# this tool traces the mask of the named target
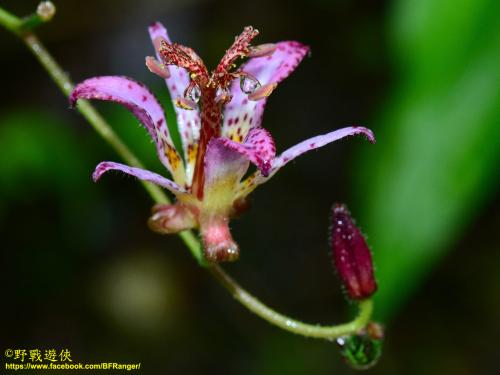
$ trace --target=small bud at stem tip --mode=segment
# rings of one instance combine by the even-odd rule
[[[369,297],[377,290],[377,285],[374,276],[372,259],[370,250],[367,245],[365,239],[355,224],[346,206],[337,203],[333,208],[331,235],[331,242],[334,265],[337,272],[346,290],[348,297],[353,300],[361,300]]]

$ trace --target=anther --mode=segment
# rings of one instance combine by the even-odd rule
[[[253,46],[249,47],[249,52],[247,56],[251,58],[260,57],[271,56],[275,51],[277,47],[276,44],[270,43],[265,43],[267,44],[262,44],[257,46]]]
[[[265,98],[271,95],[271,94],[277,86],[277,83],[270,83],[260,87],[248,96],[248,99],[253,101],[257,101]]]
[[[159,51],[162,46],[162,44],[168,44],[167,40],[164,38],[160,36],[158,36],[153,40],[153,44],[156,51]]]
[[[166,79],[170,77],[170,73],[167,67],[151,56],[147,56],[145,60],[145,63],[149,70],[153,73],[159,76],[164,79]]]
[[[174,103],[177,107],[188,110],[193,110],[197,108],[197,103],[191,100],[187,99],[183,97],[179,97],[175,99]]]

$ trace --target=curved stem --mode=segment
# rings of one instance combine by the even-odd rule
[[[333,326],[323,326],[307,324],[287,317],[268,307],[244,289],[217,265],[210,265],[208,268],[212,275],[232,294],[234,298],[251,311],[266,321],[290,332],[305,336],[332,340],[341,336],[358,332],[369,322],[373,308],[373,303],[370,299],[359,302],[359,315],[349,323]],[[68,97],[74,86],[64,71],[44,47],[34,34],[23,30],[23,21],[4,10],[0,6],[0,24],[10,31],[19,36],[45,69],[64,94]],[[140,168],[145,168],[134,154],[123,142],[110,126],[88,101],[81,100],[77,106],[79,111],[96,131],[122,158],[129,165]],[[185,231],[178,234],[200,265],[207,266],[199,239],[190,231]],[[170,201],[166,194],[156,185],[146,182],[140,181],[155,203],[169,203]]]
[[[251,311],[263,319],[276,326],[284,330],[303,336],[333,340],[339,337],[358,332],[364,328],[368,323],[371,317],[373,309],[373,301],[370,299],[360,301],[358,305],[359,309],[359,314],[355,319],[347,323],[333,326],[324,326],[307,324],[283,315],[267,306],[261,302],[241,287],[238,283],[222,270],[221,266],[213,265],[208,268],[213,276],[220,281],[223,286],[232,294],[234,298]]]

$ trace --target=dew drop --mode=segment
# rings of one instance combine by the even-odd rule
[[[376,337],[367,333],[363,333],[354,335],[341,337],[336,340],[337,343],[340,348],[340,352],[345,362],[354,369],[359,370],[363,370],[371,368],[377,363],[380,358],[382,353],[383,341],[382,337]]]
[[[259,81],[255,78],[248,75],[242,75],[240,78],[240,87],[242,91],[246,94],[251,94],[257,90],[261,85]]]
[[[189,100],[195,103],[198,103],[200,99],[201,95],[201,91],[198,85],[192,83],[186,90],[184,94],[184,97]]]

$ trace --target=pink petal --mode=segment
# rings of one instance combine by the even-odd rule
[[[241,66],[241,70],[257,78],[262,86],[272,83],[278,83],[287,77],[298,65],[310,49],[306,46],[294,41],[284,41],[276,44],[276,49],[272,55],[268,56],[252,58],[247,62]],[[230,138],[238,132],[245,136],[252,127],[260,126],[262,122],[262,117],[267,98],[256,101],[249,100],[248,95],[241,91],[239,80],[232,81],[230,90],[233,97],[230,103],[225,106],[224,113],[224,120],[222,128],[222,136]]]
[[[190,185],[192,178],[196,157],[197,150],[196,146],[198,142],[201,124],[199,110],[188,110],[180,108],[174,105],[177,118],[178,127],[183,146],[186,166],[187,183]],[[171,65],[168,68],[171,76],[165,80],[172,100],[183,96],[184,90],[188,87],[190,80],[186,69]],[[149,27],[150,36],[152,41],[158,38],[162,38],[170,42],[167,31],[161,23],[157,22]],[[161,62],[161,57],[156,50],[156,57]]]
[[[348,136],[352,136],[361,134],[365,136],[370,143],[375,143],[375,139],[372,131],[364,127],[355,126],[353,127],[347,127],[322,135],[316,136],[301,142],[285,151],[278,157],[274,161],[270,173],[271,175],[277,172],[282,167],[290,161],[308,151],[322,147],[328,144]]]
[[[123,172],[138,178],[138,179],[151,182],[155,184],[163,187],[175,194],[179,194],[186,193],[186,190],[182,188],[174,182],[170,180],[165,178],[160,175],[150,171],[138,168],[128,166],[123,164],[112,162],[102,162],[97,165],[94,171],[92,177],[95,183],[97,182],[103,174],[110,170],[119,170]]]
[[[169,134],[163,110],[155,96],[142,84],[132,79],[118,76],[105,76],[91,78],[84,81],[77,85],[70,96],[70,102],[73,107],[79,99],[93,99],[117,102],[128,108],[147,130],[155,142],[160,160],[171,173],[175,180],[182,184],[185,178],[183,165],[180,157],[175,148]]]
[[[226,147],[244,156],[248,160],[257,166],[263,175],[266,176],[269,174],[272,164],[271,164],[275,157],[275,153],[276,151],[273,138],[268,131],[262,128],[253,128],[248,133],[244,142],[240,143],[226,138],[219,138],[221,143]]]
[[[234,190],[238,185],[241,179],[247,171],[249,163],[246,157],[230,148],[227,147],[223,138],[212,138],[207,147],[204,162],[205,184],[204,186],[205,198],[210,199],[207,196],[212,188],[219,185],[226,185],[228,190],[232,197]],[[231,186],[227,186],[228,182]],[[232,204],[232,201],[227,203]]]
[[[330,143],[346,137],[362,134],[372,143],[375,143],[375,139],[372,131],[368,128],[357,126],[352,127],[348,127],[336,130],[326,134],[310,138],[290,148],[274,159],[274,160],[267,176],[262,175],[259,171],[250,176],[241,183],[237,193],[237,199],[243,198],[255,189],[259,185],[267,181],[281,168],[289,162],[302,154],[314,149],[322,147]]]

